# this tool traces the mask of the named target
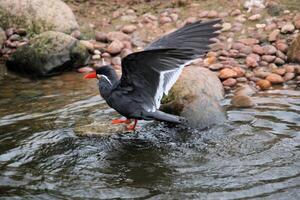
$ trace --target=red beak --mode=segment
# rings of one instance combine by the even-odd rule
[[[85,79],[97,78],[97,76],[96,72],[92,72],[92,73],[87,74],[84,76],[84,80]]]

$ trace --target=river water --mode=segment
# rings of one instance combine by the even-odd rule
[[[225,124],[201,131],[197,131],[182,127],[172,127],[158,122],[142,123],[138,133],[120,133],[98,137],[84,137],[75,135],[78,126],[92,123],[94,119],[101,122],[118,116],[113,110],[107,107],[104,101],[99,97],[96,82],[83,80],[81,74],[69,73],[44,80],[30,80],[10,74],[0,81],[0,199],[7,199],[134,199],[300,199],[300,90],[294,86],[256,93],[254,100],[257,105],[251,109],[231,109],[228,96],[223,103],[228,120]]]

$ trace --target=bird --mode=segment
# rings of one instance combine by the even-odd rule
[[[163,95],[168,95],[168,92],[178,79],[184,67],[189,64],[194,60],[205,54],[210,49],[210,45],[214,43],[213,39],[219,35],[220,26],[216,26],[221,22],[220,18],[215,20],[198,21],[188,24],[156,40],[150,44],[142,51],[132,53],[123,58],[121,62],[122,70],[122,74],[119,79],[116,72],[111,65],[105,65],[98,68],[95,71],[84,76],[84,79],[97,78],[100,94],[109,106],[127,119],[116,119],[112,120],[112,124],[127,123],[127,131],[135,131],[138,120],[154,120],[178,124],[182,123],[186,120],[182,117],[166,113],[159,110]]]

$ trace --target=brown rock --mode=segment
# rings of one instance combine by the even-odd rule
[[[259,40],[252,38],[247,38],[245,39],[239,39],[239,43],[240,42],[246,45],[251,46],[259,43]]]
[[[259,14],[255,14],[251,16],[248,18],[250,21],[254,21],[257,20],[261,18],[261,15]]]
[[[221,83],[225,86],[232,87],[236,85],[237,81],[237,80],[233,78],[229,78],[225,80]]]
[[[106,34],[102,32],[97,31],[96,33],[95,31],[95,40],[100,42],[104,42],[104,43],[108,42],[108,39]]]
[[[122,28],[122,32],[129,34],[134,33],[132,32],[136,31],[137,27],[134,25],[126,25]]]
[[[295,73],[289,72],[285,74],[284,77],[284,81],[286,82],[291,80],[295,77]]]
[[[286,73],[286,69],[284,68],[275,68],[277,69],[273,69],[273,73],[277,74],[282,76],[283,75]]]
[[[132,53],[133,53],[131,49],[124,48],[121,52],[121,58],[123,58]]]
[[[250,67],[257,67],[258,65],[258,61],[260,61],[260,59],[259,55],[255,54],[251,54],[247,56],[245,61],[247,66]]]
[[[232,16],[242,15],[240,14],[242,13],[241,10],[237,9],[236,9],[229,14]]]
[[[285,24],[281,29],[281,32],[284,33],[291,33],[295,30],[295,26],[291,23],[289,23]]]
[[[288,49],[287,56],[289,61],[294,62],[300,62],[300,33],[293,41]]]
[[[246,71],[240,67],[234,67],[233,70],[237,73],[237,77],[243,77],[245,75]]]
[[[300,29],[300,19],[296,19],[294,22],[296,29]]]
[[[268,62],[269,63],[273,62],[276,58],[276,56],[268,55],[263,55],[262,58],[262,60]]]
[[[107,35],[107,40],[111,42],[115,40],[124,41],[130,41],[130,36],[120,31],[117,31],[113,32],[109,32]]]
[[[255,104],[250,96],[244,95],[235,95],[231,100],[231,105],[237,108],[249,108],[254,106]]]
[[[91,41],[84,40],[80,40],[80,43],[84,45],[88,50],[92,52],[94,50],[94,46],[93,43],[89,42]]]
[[[219,70],[223,68],[225,66],[223,64],[219,63],[214,63],[216,64],[209,65],[209,69],[214,70]]]
[[[284,68],[285,68],[287,73],[294,73],[295,71],[295,66],[293,65],[285,65]]]
[[[159,22],[160,24],[164,24],[172,22],[172,19],[170,17],[164,16],[160,18]]]
[[[284,82],[284,79],[282,78],[283,77],[277,74],[272,73],[271,75],[270,73],[270,75],[266,77],[266,81],[267,79],[270,83],[275,84],[280,84]]]
[[[276,23],[272,23],[268,25],[265,27],[265,29],[268,33],[269,32],[277,28],[277,27]]]
[[[111,60],[111,63],[114,65],[119,65],[120,67],[121,63],[121,58],[119,56],[115,56],[117,57],[113,57]]]
[[[278,29],[276,29],[272,31],[269,35],[268,41],[269,40],[271,42],[277,41],[276,40],[277,38],[280,33],[280,30]]]
[[[274,62],[276,64],[281,65],[285,64],[285,61],[282,59],[277,57]]]
[[[286,53],[288,51],[289,47],[286,43],[282,42],[276,42],[276,44],[275,44],[277,49],[284,53]]]
[[[115,40],[108,46],[107,51],[108,53],[113,54],[117,54],[121,52],[124,47],[124,45],[121,41],[117,40]]]
[[[223,69],[219,72],[219,78],[222,79],[226,79],[230,78],[237,77],[238,73],[237,75],[237,72],[231,69],[227,68]]]
[[[267,89],[271,88],[271,84],[270,81],[266,80],[260,80],[256,82],[257,86],[258,86],[263,90],[267,90]]]
[[[208,18],[214,18],[218,17],[218,12],[213,10],[211,11],[209,11],[207,15]]]
[[[276,54],[277,50],[276,47],[275,47],[272,45],[265,45],[264,47],[263,45],[264,53],[267,55],[271,55]]]
[[[254,45],[252,49],[253,53],[260,54],[258,55],[263,55],[264,53],[264,49],[259,45]]]
[[[255,76],[259,78],[263,78],[263,79],[267,77],[267,76],[271,74],[271,72],[269,72],[261,70],[255,70],[254,73]]]

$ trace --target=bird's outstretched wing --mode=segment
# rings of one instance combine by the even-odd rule
[[[143,51],[130,54],[122,60],[122,75],[119,87],[124,88],[131,88],[130,93],[134,99],[141,100],[145,110],[153,111],[159,108],[161,99],[163,94],[167,94],[178,78],[184,66],[209,50],[209,45],[213,43],[210,39],[217,36],[219,28],[214,26],[221,21],[219,20],[211,20],[213,21],[202,22],[198,21],[187,25],[157,40],[151,44]]]

